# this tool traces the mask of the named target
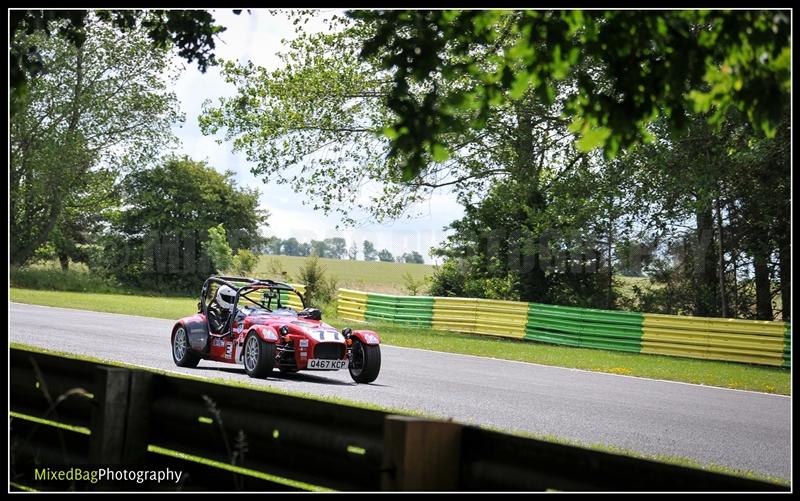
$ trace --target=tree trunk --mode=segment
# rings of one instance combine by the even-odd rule
[[[613,236],[613,232],[614,231],[610,230],[608,236],[608,251],[607,255],[608,273],[607,296],[606,306],[608,310],[613,308],[613,271],[612,254],[613,242],[612,244]]]
[[[732,292],[732,303],[733,317],[738,318],[741,309],[739,303],[738,286],[738,261],[739,251],[735,249],[732,253],[732,265],[733,269]]]
[[[779,250],[779,258],[780,280],[782,307],[782,320],[788,322],[791,320],[791,253],[789,241],[782,241]]]
[[[717,224],[718,246],[718,270],[719,288],[720,308],[722,317],[728,317],[728,311],[726,301],[725,276],[724,256],[723,237],[723,222],[719,197],[716,200]]]
[[[713,316],[717,314],[716,299],[717,278],[716,273],[716,260],[713,243],[713,214],[710,207],[696,210],[697,238],[694,260],[695,303],[694,316]]]
[[[773,314],[771,300],[769,269],[769,253],[763,249],[759,249],[754,252],[754,265],[755,275],[757,319],[762,320],[773,320]]]
[[[58,254],[58,256],[61,268],[63,272],[67,272],[69,269],[69,256],[65,253],[62,252]]]

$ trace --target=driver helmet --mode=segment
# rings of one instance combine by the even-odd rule
[[[218,304],[225,309],[232,310],[236,294],[235,290],[229,286],[223,284],[218,290],[216,296]]]

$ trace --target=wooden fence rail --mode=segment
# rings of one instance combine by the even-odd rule
[[[500,433],[448,421],[429,420],[184,377],[96,363],[20,349],[10,349],[11,487],[44,490],[112,490],[255,491],[323,490],[366,491],[539,491],[549,489],[591,491],[784,491],[789,489],[775,484]],[[183,472],[181,483],[87,482],[50,482],[35,479],[35,468],[61,469],[78,466],[88,469],[106,467],[156,470],[169,468]]]

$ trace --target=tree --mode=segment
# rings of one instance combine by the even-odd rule
[[[236,254],[233,258],[232,269],[235,274],[239,276],[246,276],[250,275],[258,264],[258,257],[248,249],[240,248],[236,253]]]
[[[357,259],[358,251],[358,247],[355,241],[354,240],[348,250],[347,255],[349,260],[355,260]]]
[[[346,239],[339,237],[334,237],[336,238],[325,239],[329,249],[330,257],[337,259],[344,259],[347,254]]]
[[[363,253],[365,261],[375,261],[377,258],[377,254],[373,243],[365,239],[362,244]]]
[[[411,253],[404,253],[402,257],[402,262],[407,263],[411,263],[424,264],[424,260],[421,254],[416,251],[412,251]]]
[[[171,140],[170,126],[179,118],[175,95],[166,90],[167,80],[175,75],[166,51],[153,49],[142,31],[130,31],[124,38],[113,28],[90,17],[84,28],[85,42],[78,48],[60,36],[46,37],[37,32],[29,35],[18,33],[14,42],[22,47],[39,47],[47,73],[30,82],[27,93],[10,122],[10,159],[9,163],[11,262],[17,266],[26,263],[37,248],[47,241],[55,227],[62,221],[61,236],[69,239],[69,213],[91,205],[90,200],[106,199],[96,181],[100,176],[108,183],[125,167],[144,164]]]
[[[221,224],[225,225],[227,241],[233,250],[256,248],[264,243],[259,234],[259,227],[265,224],[268,214],[258,207],[258,191],[236,187],[232,172],[219,173],[204,162],[193,161],[187,157],[172,157],[153,168],[131,172],[123,182],[124,208],[113,222],[112,231],[106,242],[105,267],[122,281],[131,285],[150,284],[154,286],[166,285],[196,289],[196,281],[204,279],[209,271],[209,264],[200,244],[206,239],[207,228]]]
[[[377,255],[379,260],[383,262],[390,262],[394,261],[393,255],[386,249],[382,249]]]
[[[379,221],[411,215],[408,207],[428,199],[436,189],[448,188],[460,195],[481,196],[495,180],[511,175],[522,175],[525,168],[543,163],[552,153],[568,168],[576,156],[568,121],[561,115],[562,103],[542,104],[530,90],[525,92],[522,99],[492,109],[485,119],[484,130],[463,128],[446,137],[450,158],[439,157],[412,180],[404,183],[403,159],[388,157],[391,145],[380,134],[392,124],[389,89],[391,74],[381,69],[380,57],[359,58],[360,47],[374,35],[375,26],[358,20],[338,19],[338,32],[327,34],[300,34],[287,53],[281,56],[287,65],[283,69],[272,71],[249,64],[226,62],[221,70],[237,89],[236,96],[221,99],[217,106],[206,105],[199,121],[204,134],[224,133],[226,138],[234,141],[236,149],[257,160],[256,171],[305,194],[319,210],[341,212],[344,224],[353,223],[351,211],[361,209]],[[483,68],[498,50],[512,47],[519,35],[505,37],[496,47],[484,47],[469,56],[469,60]],[[367,202],[358,197],[360,187],[368,183],[377,183],[383,188]],[[454,63],[465,58],[448,49],[443,55]],[[572,80],[560,82],[559,92],[566,92],[577,83]],[[416,85],[412,90],[421,99],[426,88]],[[515,17],[505,21],[510,27]],[[544,155],[546,149],[559,150]],[[299,170],[303,175],[288,174]]]
[[[273,236],[267,238],[264,243],[264,253],[275,255],[280,255],[283,242],[279,237]]]
[[[220,224],[208,229],[208,239],[202,243],[202,247],[206,252],[210,258],[211,262],[217,273],[223,273],[233,267],[234,260],[232,251],[227,241],[226,232],[224,225]]]
[[[393,75],[387,103],[397,117],[385,133],[392,143],[391,156],[404,162],[403,179],[410,182],[432,162],[441,162],[453,154],[447,138],[466,129],[485,126],[491,109],[523,96],[530,88],[543,104],[561,100],[575,130],[580,132],[579,146],[585,152],[602,145],[608,157],[648,136],[646,125],[661,115],[673,131],[683,129],[687,111],[715,109],[710,121],[718,123],[729,109],[743,109],[754,126],[772,136],[790,96],[790,19],[788,11],[525,11],[404,11],[351,11],[349,15],[370,25],[373,33],[362,45],[362,58],[380,58],[379,68]],[[557,83],[567,77],[575,78],[576,86],[564,95],[556,91]],[[495,53],[483,64],[476,64],[472,56],[490,47]],[[612,77],[602,85],[595,78],[600,71]],[[513,38],[513,44],[504,45],[505,38]]]
[[[11,109],[13,114],[18,110],[19,100],[26,97],[29,81],[34,80],[47,71],[46,66],[47,38],[55,36],[69,42],[75,49],[82,50],[87,37],[86,26],[99,21],[105,23],[107,28],[113,28],[122,32],[140,31],[146,33],[154,50],[161,51],[172,45],[178,48],[178,54],[189,62],[196,60],[200,71],[205,72],[208,65],[214,64],[213,50],[215,46],[214,37],[226,29],[215,24],[210,12],[199,10],[119,10],[115,11],[101,10],[11,10],[9,14],[10,40],[9,61],[10,71]],[[25,43],[22,39],[35,33],[43,34],[46,40],[38,43]],[[241,11],[233,10],[237,14]]]
[[[97,248],[95,241],[102,232],[113,213],[120,203],[120,193],[114,169],[99,168],[87,173],[87,185],[82,190],[69,193],[62,212],[48,239],[54,250],[63,271],[68,271],[70,261],[91,264]]]
[[[208,255],[217,273],[232,273],[238,276],[246,276],[250,274],[258,263],[258,259],[250,250],[241,248],[234,255],[228,243],[224,226],[221,224],[208,229],[208,239],[201,245]]]
[[[789,109],[773,140],[765,138],[739,113],[727,112],[720,129],[710,127],[703,116],[690,116],[687,128],[681,134],[655,127],[658,142],[628,152],[614,168],[623,168],[621,176],[630,182],[631,198],[638,201],[627,209],[653,228],[658,240],[675,239],[678,244],[668,245],[672,260],[660,262],[656,273],[652,277],[657,284],[685,292],[692,301],[691,313],[698,315],[753,317],[772,320],[774,256],[778,256],[782,297],[791,281],[783,274],[790,271],[790,262],[779,258],[789,248],[790,205]],[[642,294],[641,301],[664,312],[673,313],[674,299],[652,290]]]
[[[311,253],[316,256],[322,258],[330,257],[330,250],[327,241],[318,241],[312,239],[310,244],[311,248]]]
[[[295,237],[291,237],[291,238],[284,240],[282,249],[284,255],[291,256],[299,256],[303,255],[300,251],[300,244]]]

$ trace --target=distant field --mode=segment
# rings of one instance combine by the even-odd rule
[[[407,294],[403,275],[407,273],[411,275],[414,280],[420,280],[433,274],[434,266],[424,264],[410,264],[390,262],[369,262],[357,260],[342,260],[321,258],[320,262],[326,270],[326,275],[336,277],[339,288],[351,288],[371,292]],[[261,257],[255,273],[260,277],[282,280],[296,281],[298,271],[307,258],[303,257],[288,256],[265,255]],[[285,271],[288,276],[281,275]]]

